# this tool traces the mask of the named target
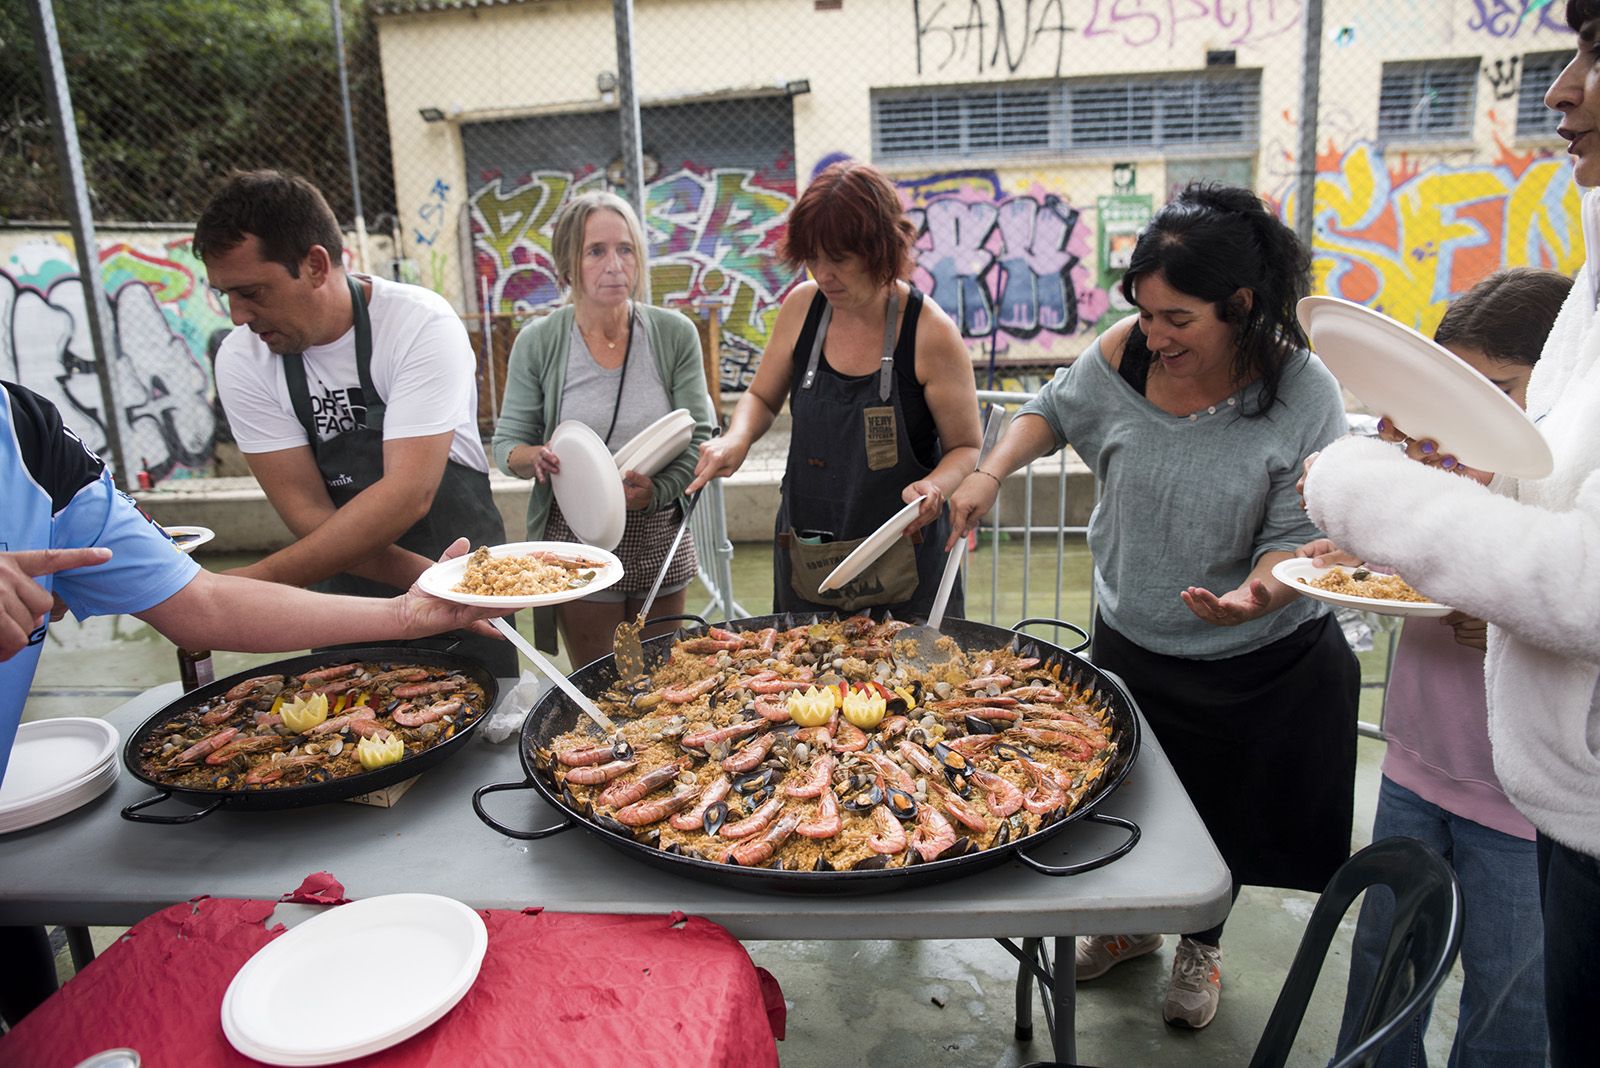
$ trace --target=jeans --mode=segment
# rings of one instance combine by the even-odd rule
[[[1538,860],[1545,919],[1545,982],[1549,995],[1547,1005],[1549,1032],[1551,1036],[1550,1063],[1554,1068],[1573,1068],[1595,1064],[1593,1028],[1600,1003],[1600,860],[1552,841],[1541,833],[1538,840]]]
[[[1464,973],[1456,1032],[1448,1061],[1450,1068],[1516,1068],[1544,1068],[1547,1044],[1544,997],[1543,935],[1535,843],[1487,828],[1428,802],[1385,777],[1381,782],[1372,840],[1398,836],[1415,837],[1434,849],[1452,866],[1460,883],[1464,904],[1464,928],[1460,960]],[[1338,1047],[1341,1051],[1354,1044],[1360,1013],[1371,991],[1391,926],[1394,896],[1381,885],[1366,892],[1351,950],[1351,968]],[[1422,1041],[1430,1016],[1427,1008],[1383,1049],[1375,1064],[1386,1068],[1426,1065]]]

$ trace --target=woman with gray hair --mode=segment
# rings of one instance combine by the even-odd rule
[[[609,589],[557,607],[555,615],[573,668],[610,654],[615,626],[638,615],[681,517],[684,489],[693,475],[699,445],[710,438],[714,421],[696,328],[684,314],[639,302],[648,267],[646,237],[629,203],[609,192],[590,192],[570,200],[555,220],[552,248],[559,282],[570,294],[569,303],[521,330],[510,356],[504,400],[492,447],[496,462],[508,475],[535,480],[527,515],[529,540],[577,541],[554,500],[549,476],[560,470],[559,459],[545,442],[562,420],[577,419],[590,426],[614,452],[657,419],[680,407],[696,419],[692,440],[682,453],[652,477],[633,470],[622,473],[629,518],[616,552],[626,569],[623,579]],[[685,589],[696,573],[693,539],[686,535],[668,570],[651,615],[672,615],[683,611]],[[543,645],[552,638],[545,626],[539,627]]]

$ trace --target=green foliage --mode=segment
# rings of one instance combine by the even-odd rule
[[[222,176],[233,169],[276,168],[305,175],[321,187],[342,222],[354,218],[329,0],[55,0],[55,15],[96,220],[192,222]],[[26,0],[0,0],[0,219],[19,221],[65,218],[65,204]],[[376,31],[365,0],[343,0],[344,38],[365,211],[369,219],[394,210],[394,191]]]

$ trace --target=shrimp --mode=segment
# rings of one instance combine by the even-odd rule
[[[769,733],[755,738],[721,762],[721,768],[731,772],[748,772],[758,766],[772,748],[777,736]]]
[[[609,743],[605,745],[580,747],[557,752],[554,756],[558,763],[570,767],[574,767],[597,764],[614,760],[616,756],[614,746]]]
[[[643,826],[660,821],[680,811],[691,804],[701,793],[699,786],[685,786],[667,797],[642,800],[623,807],[614,814],[618,822],[631,827]]]
[[[811,762],[809,778],[799,782],[785,782],[783,792],[790,797],[811,798],[817,797],[827,790],[833,774],[835,762],[831,755],[824,754]]]
[[[277,748],[286,743],[284,739],[274,734],[237,738],[206,756],[204,761],[209,765],[217,765],[225,763],[237,756],[247,753]]]
[[[258,691],[273,687],[270,692],[275,693],[282,689],[285,680],[283,675],[268,675],[251,678],[243,681],[230,688],[224,695],[224,700],[233,701],[248,697]]]
[[[410,683],[394,687],[391,692],[394,697],[405,699],[464,689],[469,683],[464,677],[452,676],[439,681]]]
[[[718,687],[723,682],[723,675],[718,673],[694,683],[665,687],[660,691],[662,699],[671,704],[686,704]]]
[[[988,824],[982,816],[957,794],[937,779],[929,779],[928,786],[930,793],[936,794],[943,808],[960,823],[968,829],[981,834],[989,830]]]
[[[838,724],[836,734],[833,741],[833,748],[842,752],[858,752],[865,749],[870,739],[861,729],[848,721],[841,719]]]
[[[954,828],[934,806],[925,804],[918,807],[915,827],[909,836],[909,843],[925,861],[932,861],[955,843],[957,838]]]
[[[799,817],[792,813],[785,815],[774,824],[758,839],[749,839],[730,849],[724,860],[744,866],[753,866],[767,862],[795,830],[799,822]]]
[[[1022,767],[1034,784],[1023,797],[1023,804],[1029,812],[1042,815],[1053,811],[1065,804],[1066,798],[1061,786],[1049,769],[1032,760],[1019,760]]]
[[[868,848],[879,854],[893,855],[903,852],[907,846],[907,837],[903,826],[887,806],[880,804],[874,808],[872,813],[875,830],[867,839]]]
[[[795,832],[807,838],[818,839],[828,839],[837,835],[843,827],[837,797],[832,789],[826,789],[821,796],[815,819],[797,824]]]
[[[179,754],[166,766],[170,769],[197,761],[221,748],[239,734],[239,729],[230,727],[221,730],[198,741]]]
[[[357,706],[348,713],[328,719],[313,727],[306,733],[312,736],[319,736],[336,732],[348,728],[353,721],[361,719],[374,719],[377,711],[367,706]]]
[[[729,741],[752,734],[764,728],[765,724],[761,722],[744,722],[721,728],[709,728],[684,735],[680,741],[680,745],[688,749],[704,750],[721,741]]]
[[[581,785],[597,785],[613,779],[637,766],[638,760],[615,760],[607,763],[574,767],[566,773],[566,780]]]
[[[781,723],[790,722],[792,718],[785,701],[782,697],[774,695],[766,695],[755,700],[752,707],[761,718],[772,723]]]
[[[641,799],[660,787],[675,780],[682,771],[690,766],[692,762],[686,757],[654,769],[634,779],[617,781],[605,788],[596,800],[596,804],[602,807],[621,808]]]
[[[705,811],[713,804],[723,800],[731,790],[732,780],[729,775],[721,775],[704,789],[696,806],[687,813],[679,813],[672,816],[669,822],[672,827],[680,831],[691,832],[703,829]]]
[[[1014,733],[1038,745],[1048,747],[1063,747],[1068,749],[1070,758],[1079,761],[1087,761],[1093,757],[1093,748],[1087,740],[1079,735],[1057,730],[1049,730],[1030,727],[1014,727],[1008,729],[1007,733]]]
[[[1021,789],[1003,776],[993,772],[975,767],[971,771],[972,780],[985,794],[985,801],[991,813],[1001,818],[1009,817],[1023,805],[1023,794]]]
[[[731,823],[725,823],[718,832],[721,837],[732,839],[742,839],[759,833],[767,828],[777,816],[784,803],[784,798],[775,795],[744,819]]]

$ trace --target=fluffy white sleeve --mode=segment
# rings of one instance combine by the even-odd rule
[[[1502,497],[1465,478],[1410,461],[1390,445],[1369,439],[1346,438],[1328,447],[1315,464],[1305,486],[1309,515],[1339,546],[1369,560],[1391,565],[1409,582],[1431,598],[1490,621],[1524,641],[1562,656],[1600,662],[1600,471],[1588,476],[1569,511],[1552,511]]]

